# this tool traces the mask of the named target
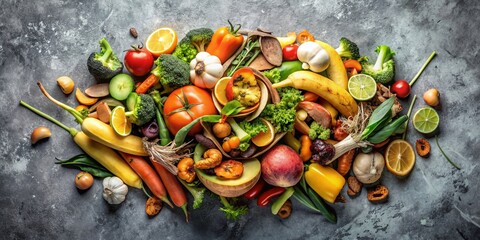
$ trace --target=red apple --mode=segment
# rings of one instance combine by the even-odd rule
[[[303,162],[300,157],[298,153],[291,148],[285,145],[276,145],[265,154],[262,160],[261,165],[262,176],[265,181],[271,185],[275,186],[284,187],[288,187],[293,186],[299,182],[303,174],[304,169]]]

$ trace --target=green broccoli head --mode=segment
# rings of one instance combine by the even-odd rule
[[[189,31],[186,35],[189,39],[192,45],[193,44],[199,53],[205,51],[207,46],[210,42],[214,33],[212,29],[206,28],[197,28],[199,29],[194,29]]]
[[[95,52],[91,53],[87,61],[87,66],[90,73],[97,79],[103,81],[111,79],[114,76],[122,72],[123,68],[123,65],[116,55],[113,51],[106,38],[103,38],[99,41],[101,50],[99,52]]]
[[[319,124],[315,121],[313,121],[310,126],[309,134],[309,138],[312,140],[318,139],[325,140],[330,138],[331,131],[329,130],[331,129],[326,128]]]
[[[169,93],[175,89],[185,86],[190,84],[190,78],[189,65],[180,59],[169,54],[161,54],[155,62],[156,67],[151,73],[158,77],[160,83],[164,89],[161,93]]]
[[[395,54],[395,52],[385,45],[381,45],[376,48],[375,52],[378,53],[377,61],[373,64],[367,61],[362,61],[362,73],[372,76],[378,83],[386,84],[392,81],[395,75],[395,69],[393,57]]]
[[[356,59],[360,58],[359,48],[358,48],[357,44],[348,39],[344,37],[343,36],[340,40],[339,46],[340,47],[336,48],[337,53],[343,58],[352,59]]]
[[[155,103],[153,99],[150,95],[146,94],[138,94],[138,95],[135,102],[134,109],[130,111],[126,112],[126,116],[128,117],[129,121],[138,126],[144,125],[146,123],[152,120],[155,116]]]
[[[188,64],[193,60],[198,52],[195,46],[191,43],[189,38],[188,37],[184,37],[178,44],[175,49],[172,55],[178,58]]]

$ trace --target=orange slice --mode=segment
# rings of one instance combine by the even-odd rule
[[[386,150],[385,156],[387,168],[390,172],[397,176],[403,177],[408,175],[412,170],[415,164],[415,154],[413,148],[410,143],[406,141],[401,139],[397,139],[389,144]]]
[[[150,34],[146,41],[146,46],[147,50],[151,52],[154,57],[157,57],[162,54],[169,54],[173,52],[177,44],[178,40],[177,33],[173,29],[169,28],[161,28],[156,30]]]
[[[252,139],[252,143],[259,147],[263,147],[268,145],[273,142],[275,135],[274,128],[272,124],[268,121],[262,118],[263,119],[261,119],[264,124],[267,125],[268,130],[265,132],[261,132],[254,137]]]
[[[112,111],[110,120],[110,124],[116,133],[122,136],[127,136],[131,133],[132,129],[132,125],[130,121],[129,122],[125,114],[125,108],[122,106],[116,106]]]

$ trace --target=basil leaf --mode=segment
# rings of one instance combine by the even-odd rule
[[[79,168],[83,171],[87,172],[91,174],[95,177],[102,178],[109,177],[113,176],[113,174],[107,171],[105,171],[98,169],[86,166],[79,166]]]

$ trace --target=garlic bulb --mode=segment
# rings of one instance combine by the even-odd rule
[[[103,181],[103,198],[110,204],[118,204],[122,203],[125,199],[128,192],[128,188],[123,182],[120,178],[113,176],[115,177],[106,177]]]
[[[353,165],[353,171],[355,175],[359,181],[365,184],[370,184],[376,182],[381,176],[384,168],[385,162],[383,155],[377,152],[372,153],[359,153],[355,159]]]

